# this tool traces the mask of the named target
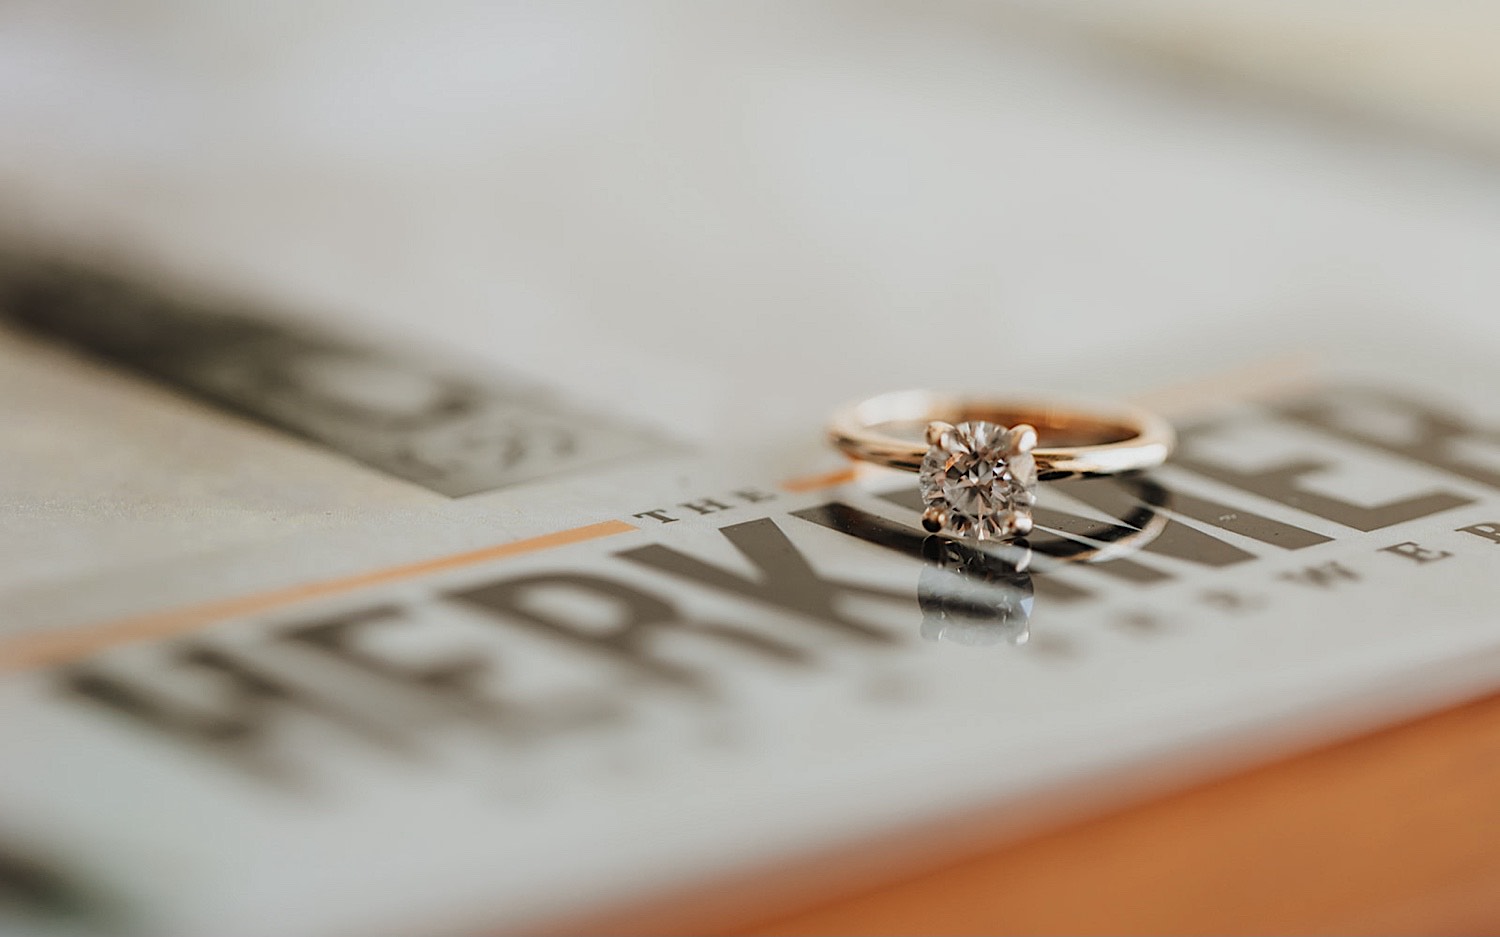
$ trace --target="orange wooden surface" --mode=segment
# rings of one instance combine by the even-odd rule
[[[884,888],[736,931],[748,935],[832,934],[1137,933],[1500,933],[1500,695],[1018,843]]]

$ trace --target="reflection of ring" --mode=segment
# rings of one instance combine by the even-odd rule
[[[977,550],[961,542],[932,535],[923,544],[925,562],[918,580],[917,600],[923,614],[921,633],[925,639],[974,646],[996,645],[1003,641],[1012,645],[1025,644],[1030,637],[1029,623],[1035,598],[1031,574],[1027,571],[1031,551],[1025,550],[1015,557]]]
[[[1101,522],[1096,528],[1072,529],[1066,534],[1067,540],[1056,540],[1035,549],[1052,560],[1064,563],[1100,563],[1122,558],[1143,549],[1155,540],[1166,529],[1169,519],[1161,510],[1170,506],[1171,496],[1169,491],[1145,475],[1113,482],[1080,482],[1076,484],[1117,484],[1130,490],[1138,505],[1119,519],[1123,526]]]
[[[830,440],[850,457],[894,468],[919,471],[924,527],[983,540],[1025,535],[1031,528],[1036,481],[1106,475],[1160,466],[1174,447],[1175,434],[1168,422],[1139,408],[960,398],[919,390],[879,395],[838,411],[829,425]],[[917,441],[914,430],[925,425],[925,442]]]

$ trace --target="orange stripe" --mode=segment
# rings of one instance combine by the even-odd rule
[[[781,487],[787,491],[796,493],[816,490],[846,484],[853,481],[856,476],[856,469],[851,467],[841,469],[812,476],[805,476],[786,480],[781,483]]]
[[[324,597],[365,587],[550,549],[636,530],[634,526],[617,519],[485,548],[334,579],[308,583],[265,592],[114,620],[99,625],[55,633],[35,633],[0,642],[0,672],[52,665],[124,643],[179,634],[222,619],[255,613],[309,599]]]

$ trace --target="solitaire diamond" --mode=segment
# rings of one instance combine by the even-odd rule
[[[926,508],[923,518],[924,527],[934,532],[945,528],[953,533],[978,540],[999,539],[1026,535],[1031,529],[1037,474],[1032,452],[1036,442],[1036,430],[1024,424],[1011,428],[988,422],[973,421],[952,425],[936,421],[928,426],[927,437],[929,447],[920,469],[920,492]]]

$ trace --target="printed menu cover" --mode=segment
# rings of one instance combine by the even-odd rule
[[[3,471],[9,563],[0,649],[0,873],[8,931],[24,933],[321,934],[563,930],[648,901],[795,868],[797,884],[764,892],[767,906],[906,862],[901,843],[923,843],[925,861],[1148,792],[1480,692],[1500,682],[1500,431],[1481,404],[1500,390],[1484,368],[1395,370],[1372,358],[1262,361],[1138,398],[1172,416],[1182,443],[1167,465],[1146,474],[1046,483],[1026,540],[982,545],[922,531],[914,475],[853,467],[819,444],[746,438],[739,450],[702,449],[538,388],[379,339],[324,330],[87,264],[15,259],[3,285]]]

